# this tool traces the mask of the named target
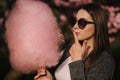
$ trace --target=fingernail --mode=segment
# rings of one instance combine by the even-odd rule
[[[39,68],[38,73],[41,72],[45,72],[45,69],[40,69]]]
[[[43,71],[39,73],[42,77],[43,76],[47,74],[47,72],[45,71]]]
[[[46,73],[44,72],[46,71],[40,73],[44,75]]]

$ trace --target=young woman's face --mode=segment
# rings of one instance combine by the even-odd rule
[[[82,9],[80,9],[77,13],[76,18],[76,22],[74,26],[73,25],[73,30],[80,41],[92,38],[94,34],[95,30],[94,22],[91,16],[86,10]]]

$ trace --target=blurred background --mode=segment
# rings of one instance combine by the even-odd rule
[[[105,9],[108,11],[109,15],[108,27],[109,31],[109,35],[110,47],[113,57],[114,57],[116,66],[115,65],[115,70],[113,78],[113,80],[120,80],[120,0],[40,0],[43,1],[49,5],[53,11],[53,12],[56,17],[58,22],[58,26],[62,29],[64,35],[67,37],[68,33],[70,33],[69,28],[70,27],[73,25],[74,21],[74,16],[76,13],[76,11],[74,9],[80,5],[94,2],[99,3],[104,6],[104,10]],[[4,34],[5,32],[5,28],[4,24],[6,19],[9,14],[9,12],[14,6],[14,4],[16,0],[0,0],[0,80],[33,80],[34,74],[30,74],[28,75],[22,74],[12,69],[9,62],[9,51],[7,47],[7,43],[6,43]]]

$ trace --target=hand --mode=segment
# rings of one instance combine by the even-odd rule
[[[82,60],[86,58],[88,55],[89,50],[90,46],[87,45],[88,40],[87,42],[87,40],[83,41],[83,42],[82,46],[79,42],[78,38],[74,32],[73,31],[75,42],[71,47],[69,51],[72,58],[72,61]]]
[[[40,68],[38,71],[38,73],[34,78],[34,80],[52,80],[52,76],[48,70],[47,70],[43,67],[44,68]]]

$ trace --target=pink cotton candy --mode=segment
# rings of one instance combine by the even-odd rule
[[[58,51],[59,45],[62,42],[64,42],[63,37],[57,25],[56,20],[51,10],[47,4],[40,1],[26,0],[18,0],[15,5],[15,6],[11,12],[6,22],[6,36],[8,44],[8,47],[10,51],[10,62],[12,67],[17,70],[23,73],[30,73],[35,71],[44,66],[51,67],[56,65],[61,55],[61,52]]]

